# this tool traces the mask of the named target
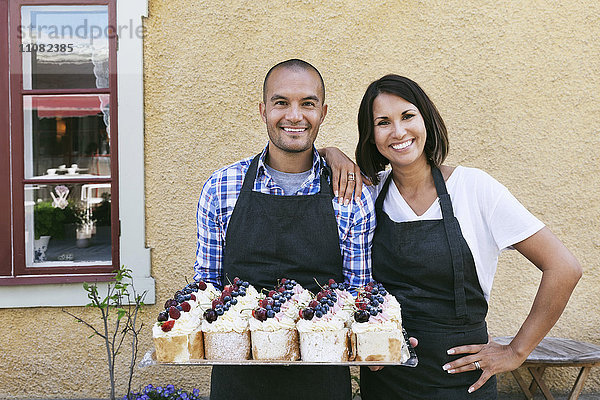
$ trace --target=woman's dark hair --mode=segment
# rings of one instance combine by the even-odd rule
[[[390,74],[383,77],[369,85],[364,95],[359,108],[358,118],[359,140],[355,154],[357,162],[363,173],[375,183],[379,183],[378,172],[383,171],[389,162],[377,149],[374,138],[373,101],[380,93],[387,93],[401,97],[417,107],[423,118],[427,135],[424,151],[429,164],[433,166],[440,166],[447,157],[449,145],[446,127],[441,116],[433,103],[417,83],[403,76]]]

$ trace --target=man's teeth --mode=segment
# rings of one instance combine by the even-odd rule
[[[306,130],[306,128],[283,128],[285,131],[290,132],[302,132]]]
[[[410,140],[406,142],[399,144],[390,146],[394,149],[399,150],[403,149],[407,147],[411,144],[412,144],[413,140]]]

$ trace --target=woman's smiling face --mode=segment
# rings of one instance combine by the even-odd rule
[[[374,138],[377,148],[384,157],[389,160],[392,166],[400,167],[410,165],[418,160],[427,162],[424,150],[427,134],[423,118],[417,107],[403,98],[392,94],[381,93],[374,99],[373,104]]]

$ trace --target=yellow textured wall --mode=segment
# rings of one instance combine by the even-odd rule
[[[411,1],[226,1],[150,0],[149,18],[145,22],[145,126],[147,245],[152,248],[152,274],[156,279],[158,305],[146,308],[143,317],[149,327],[165,298],[191,278],[195,252],[195,210],[201,186],[214,169],[260,151],[266,142],[266,132],[257,112],[262,80],[269,67],[288,58],[303,58],[319,68],[326,82],[329,113],[318,137],[318,145],[335,145],[352,155],[357,140],[356,117],[359,102],[366,85],[386,73],[399,73],[417,80],[436,103],[449,128],[451,149],[447,164],[482,168],[508,187],[523,204],[549,226],[577,256],[584,268],[584,275],[565,312],[550,334],[600,343],[599,285],[600,213],[599,157],[600,141],[600,3],[595,1]],[[86,339],[87,332],[58,310],[45,308],[29,310],[0,310],[0,365],[13,367],[0,369],[0,397],[101,397],[107,395],[102,346],[96,339]],[[529,311],[541,274],[516,252],[502,254],[491,299],[488,321],[491,335],[514,335]],[[187,388],[197,387],[207,394],[208,368],[153,367],[136,371],[135,385],[175,383]],[[576,375],[574,368],[550,375],[551,390],[566,391]],[[600,391],[600,368],[593,371],[583,391]],[[501,390],[513,391],[517,388],[509,375],[500,376]],[[150,347],[150,330],[146,328],[142,349]]]

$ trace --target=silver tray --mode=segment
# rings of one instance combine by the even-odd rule
[[[418,364],[418,359],[415,351],[410,342],[406,331],[403,328],[403,333],[410,356],[408,360],[403,363],[394,362],[370,361],[325,362],[308,362],[300,360],[296,361],[277,361],[255,360],[217,360],[193,359],[189,361],[176,363],[163,363],[156,360],[154,349],[148,350],[140,362],[138,367],[143,368],[156,365],[173,366],[201,366],[224,365],[259,365],[282,366],[307,365],[325,365],[348,366],[397,366],[416,367]]]

